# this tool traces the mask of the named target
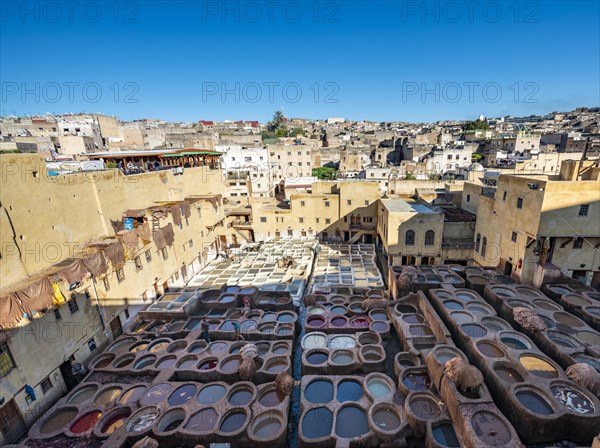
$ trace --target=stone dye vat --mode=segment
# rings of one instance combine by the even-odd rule
[[[384,371],[386,367],[386,355],[381,342],[381,338],[377,333],[365,332],[354,334],[327,334],[319,332],[313,332],[305,335],[301,343],[303,351],[302,356],[302,370],[304,375],[331,374],[344,374],[367,373],[378,371]]]
[[[29,440],[38,442],[47,441],[61,435],[72,437],[93,437],[104,441],[103,448],[122,448],[147,435],[159,441],[160,446],[194,446],[200,443],[230,442],[250,444],[260,443],[282,448],[287,446],[287,417],[290,405],[290,397],[281,395],[273,382],[257,386],[249,382],[239,382],[232,385],[223,382],[201,383],[164,382],[155,384],[134,385],[133,389],[141,387],[143,392],[136,394],[137,400],[131,398],[131,389],[125,391],[112,406],[99,406],[91,399],[82,402],[79,408],[68,405],[68,401],[81,396],[92,383],[85,383],[73,393],[62,399],[33,426],[29,434]],[[116,405],[127,401],[127,406]]]
[[[396,304],[388,309],[388,314],[397,333],[403,343],[403,347],[406,351],[410,351],[422,354],[424,359],[427,353],[437,344],[452,344],[450,334],[445,326],[435,312],[422,292],[412,293],[397,301]]]
[[[301,413],[299,425],[299,446],[307,447],[314,446],[331,446],[342,444],[353,446],[376,446],[380,442],[393,439],[398,443],[408,435],[408,428],[402,408],[397,406],[394,401],[396,390],[390,378],[383,374],[373,373],[365,377],[355,376],[303,376],[301,383]]]
[[[543,286],[542,290],[546,295],[559,304],[568,312],[580,318],[596,331],[600,331],[600,293],[592,290],[588,291],[582,290],[577,291],[572,285],[558,285],[548,284]]]
[[[547,443],[565,439],[578,442],[589,442],[600,425],[600,402],[588,391],[582,389],[567,378],[562,368],[539,350],[533,340],[522,333],[513,330],[511,326],[496,316],[477,316],[473,313],[473,323],[464,323],[453,318],[454,309],[445,306],[449,302],[461,300],[460,296],[469,297],[464,303],[467,308],[472,303],[486,304],[475,291],[448,288],[429,291],[431,302],[451,330],[458,345],[481,371],[496,402],[505,415],[509,417],[520,437],[525,443]],[[567,392],[562,393],[560,387],[564,387],[581,406],[567,406]],[[485,326],[485,320],[494,317],[494,326]],[[496,284],[485,288],[497,288]]]
[[[432,288],[439,288],[441,283],[451,284],[457,287],[465,287],[465,279],[460,275],[464,275],[464,267],[460,266],[446,265],[440,266],[392,266],[389,268],[388,279],[390,296],[394,300],[398,299],[410,292],[424,291],[425,292]],[[398,282],[401,275],[410,278],[410,284],[407,291],[403,282]]]
[[[315,284],[325,283],[330,285],[353,286],[361,288],[382,288],[384,285],[383,280],[375,262],[375,245],[365,244],[350,245],[346,244],[335,244],[329,243],[321,245],[321,250],[316,260],[313,273],[313,280]]]
[[[600,358],[600,333],[596,331],[579,318],[567,312],[557,303],[551,300],[535,288],[524,285],[487,285],[484,291],[484,299],[494,307],[500,317],[504,319],[517,329],[531,338],[540,350],[557,362],[565,369],[569,366],[581,360],[585,361],[587,357]],[[514,310],[517,306],[530,309],[541,318],[547,327],[547,331],[530,331],[523,328],[514,318]]]

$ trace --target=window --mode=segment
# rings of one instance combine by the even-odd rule
[[[79,311],[79,310],[76,297],[77,296],[73,295],[71,300],[68,302],[68,306],[70,310],[71,314],[73,314]]]
[[[302,217],[299,218],[299,223],[304,223],[304,218]]]
[[[325,223],[327,224],[331,224],[331,220],[330,218],[326,218]]]
[[[511,239],[512,242],[517,242],[517,234],[516,232],[512,232]]]
[[[124,271],[123,268],[120,268],[116,270],[116,273],[117,279],[119,283],[123,282],[125,279]],[[136,268],[137,270],[137,265]]]
[[[46,377],[40,384],[41,389],[44,395],[51,389],[53,388],[53,385],[49,377]]]
[[[124,313],[126,321],[127,320],[130,318],[130,314],[128,308],[125,308]]]
[[[103,283],[105,291],[110,291],[110,284],[108,278],[108,276],[105,276],[103,279]]]
[[[470,202],[471,197],[470,194],[467,194],[466,198],[466,202]]]
[[[481,240],[481,235],[478,233],[476,237],[475,247],[475,251],[478,252],[479,252]]]
[[[582,248],[583,244],[583,238],[579,237],[575,237],[573,241],[573,247],[574,249],[578,249]]]
[[[320,221],[320,218],[317,217],[316,220],[317,225]]]
[[[6,343],[2,343],[0,346],[0,378],[7,375],[12,369],[16,367],[13,360]]]
[[[267,222],[267,218],[265,217],[260,217],[260,222]]]
[[[301,201],[300,204],[301,206],[305,206],[305,201]]]
[[[191,238],[188,242],[188,247],[191,248],[193,247],[193,241]]]
[[[368,206],[369,205],[369,201],[367,200],[364,201],[365,206]]]
[[[289,156],[291,156],[291,152],[288,151],[287,154]]]
[[[147,262],[151,262],[152,258],[151,252],[152,251],[149,250],[145,251],[145,258]]]
[[[62,318],[61,314],[59,309],[58,308],[54,310],[55,319],[57,320],[61,320]]]
[[[504,191],[503,194],[503,201],[505,201],[507,197],[507,191]]]
[[[329,207],[330,206],[330,202],[329,201],[325,201],[325,207]]]
[[[96,339],[92,338],[88,341],[88,345],[90,352],[91,352],[95,351],[97,347],[96,344],[95,340]]]
[[[425,234],[425,245],[428,246],[433,246],[435,241],[435,235],[434,231],[430,230],[428,230]]]
[[[485,237],[484,236],[482,242],[481,253],[482,257],[484,257],[486,256],[487,244],[487,238]]]
[[[415,232],[412,230],[408,230],[405,234],[405,245],[410,246],[414,246],[415,242]]]
[[[161,252],[163,259],[163,260],[167,260],[168,258],[168,252],[167,247],[164,247],[161,251]]]
[[[521,198],[517,198],[517,208],[522,209],[523,205],[523,199]]]
[[[452,160],[452,155],[448,155],[447,158],[447,160]]]
[[[584,205],[580,205],[578,216],[583,217],[589,216],[588,215],[589,209],[589,204],[582,204]]]
[[[352,205],[352,201],[351,200],[347,200],[347,205]]]
[[[251,162],[252,160],[252,158],[247,156],[245,157],[244,158],[245,162]]]
[[[134,258],[134,262],[136,270],[137,271],[139,271],[143,269],[143,265],[142,264],[141,259],[139,256]]]

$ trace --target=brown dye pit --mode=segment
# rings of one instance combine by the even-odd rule
[[[137,353],[138,352],[146,349],[149,343],[143,342],[142,343],[134,344],[130,350],[129,351],[133,353]]]
[[[190,417],[184,428],[184,429],[195,432],[205,432],[212,431],[215,427],[218,416],[217,412],[212,408],[208,408],[200,411]]]
[[[493,369],[499,377],[503,380],[511,384],[517,383],[523,381],[523,379],[519,373],[512,369],[508,367],[503,366],[499,366]]]
[[[67,401],[67,403],[72,404],[79,404],[84,402],[90,399],[98,390],[98,385],[92,384],[81,388],[72,395]]]
[[[415,307],[411,305],[407,305],[399,304],[395,308],[397,312],[402,313],[416,313],[416,311],[417,311]]]
[[[510,441],[511,437],[510,431],[506,424],[496,415],[487,411],[479,411],[474,414],[471,420],[472,425],[477,436],[486,444],[492,446],[504,446]]]
[[[114,358],[114,355],[110,356],[107,356],[101,359],[97,362],[94,364],[94,368],[101,368],[106,367],[110,365]]]
[[[117,398],[122,392],[122,388],[118,387],[111,387],[103,391],[95,398],[94,402],[99,405],[105,405],[111,402]]]
[[[584,330],[586,331],[581,331],[577,332],[576,336],[583,342],[587,344],[594,345],[599,345],[600,343],[600,334],[595,332]]]
[[[524,355],[519,358],[522,365],[531,373],[539,377],[544,378],[555,378],[559,376],[558,371],[550,364],[544,360],[538,357],[529,355]]]
[[[561,312],[556,312],[553,316],[556,321],[563,324],[567,326],[576,327],[580,327],[584,326],[584,323],[580,320],[573,316],[569,314]]]
[[[481,342],[477,344],[478,350],[483,354],[489,357],[495,358],[499,358],[504,357],[504,352],[493,344],[488,342]]]
[[[165,351],[169,344],[169,342],[161,342],[154,345],[149,348],[149,352],[155,353],[158,352]]]
[[[409,406],[412,411],[419,419],[426,420],[430,420],[437,419],[440,415],[440,410],[438,404],[433,401],[432,399],[424,397],[419,397],[411,400]]]
[[[75,418],[78,412],[76,408],[70,408],[68,409],[63,409],[59,411],[54,415],[45,421],[40,430],[41,433],[51,433],[63,428],[74,418]]]
[[[130,415],[130,411],[125,411],[122,413],[120,413],[110,418],[102,427],[101,432],[105,434],[112,434],[116,430],[124,425],[127,419]]]
[[[70,428],[70,432],[77,434],[86,432],[90,430],[95,426],[98,421],[102,416],[102,412],[98,411],[93,411],[84,415],[75,422]]]
[[[393,431],[399,427],[401,422],[395,412],[390,408],[385,407],[381,407],[374,412],[372,417],[374,422],[377,427],[384,431]]]

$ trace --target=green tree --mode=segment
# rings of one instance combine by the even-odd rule
[[[275,136],[278,138],[285,137],[287,136],[287,132],[286,128],[282,127],[280,127],[275,130]]]
[[[270,121],[268,125],[269,130],[273,131],[274,132],[278,130],[280,128],[284,127],[285,117],[282,111],[278,110],[274,113],[271,123]]]
[[[489,125],[486,120],[482,120],[478,119],[477,120],[471,121],[466,124],[463,129],[466,131],[489,130]]]
[[[299,128],[294,128],[289,134],[290,136],[295,137],[299,135],[304,135],[304,133],[303,129]]]
[[[472,160],[476,161],[477,162],[481,161],[484,157],[482,154],[477,153],[473,153],[472,156]]]
[[[312,175],[317,178],[323,180],[333,180],[337,178],[337,172],[338,171],[333,168],[329,167],[320,167],[316,168],[312,168]]]

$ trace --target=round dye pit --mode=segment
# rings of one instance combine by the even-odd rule
[[[74,392],[71,396],[67,401],[68,404],[80,404],[92,398],[98,390],[98,386],[94,384],[90,384],[81,388]]]
[[[368,420],[366,413],[361,409],[355,406],[348,406],[341,409],[337,414],[335,431],[338,436],[344,438],[353,438],[365,434],[369,431]]]
[[[325,363],[328,359],[329,355],[325,352],[318,351],[310,353],[306,358],[307,362],[308,363],[312,365],[319,365]]]
[[[125,355],[118,358],[113,362],[113,366],[116,368],[123,368],[131,364],[135,358],[136,357],[132,354],[127,354],[129,355]]]
[[[295,319],[295,315],[291,313],[280,313],[278,317],[277,316],[277,321],[280,323],[290,323],[294,321]]]
[[[166,399],[171,392],[173,388],[173,386],[164,382],[163,384],[159,384],[152,387],[147,390],[140,400],[140,404],[143,406],[154,405],[159,403]]]
[[[503,344],[510,348],[517,350],[526,350],[531,348],[531,345],[521,336],[517,334],[504,334],[500,339]]]
[[[331,338],[328,344],[328,348],[333,350],[346,349],[351,349],[356,347],[356,341],[354,337],[350,336],[336,336]]]
[[[511,440],[511,436],[509,428],[503,420],[496,414],[486,411],[480,411],[475,413],[471,419],[471,423],[473,427],[474,431],[478,438],[488,445],[493,446],[504,446]]]
[[[582,321],[575,317],[569,314],[562,312],[557,312],[552,315],[556,321],[570,327],[582,327],[585,325]]]
[[[301,428],[303,437],[310,439],[318,439],[330,435],[333,424],[333,414],[328,408],[322,407],[318,407],[310,410],[303,415]]]
[[[187,341],[183,341],[179,340],[181,341],[176,341],[171,344],[167,349],[168,354],[169,353],[175,353],[185,349],[187,346]]]
[[[245,387],[241,387],[232,391],[229,395],[228,401],[231,405],[236,406],[244,406],[251,402],[254,396],[254,392],[249,388]]]
[[[40,432],[44,434],[52,433],[56,431],[61,430],[76,417],[78,413],[78,409],[73,407],[59,409],[48,418],[47,418],[41,427]]]
[[[316,348],[325,348],[327,345],[326,341],[327,339],[324,334],[316,333],[311,333],[307,335],[302,339],[302,345],[305,350],[308,350]]]
[[[467,307],[468,310],[477,315],[481,317],[482,316],[493,314],[493,311],[486,307],[482,305],[478,304],[469,304]]]
[[[112,402],[120,395],[122,391],[122,387],[110,387],[105,389],[98,394],[94,400],[95,403],[99,405],[107,405]]]
[[[446,422],[432,426],[432,434],[436,442],[441,445],[445,447],[454,448],[460,448],[460,443],[457,436],[451,423],[447,422]]]
[[[224,386],[217,384],[213,384],[202,388],[197,397],[199,403],[203,404],[207,404],[214,403],[218,401],[225,396],[227,390]]]
[[[277,406],[284,401],[285,397],[284,395],[280,393],[277,389],[273,388],[269,388],[261,393],[257,401],[262,405],[266,407],[273,407]]]
[[[168,356],[162,358],[156,363],[156,367],[160,369],[164,369],[174,367],[178,359],[174,356]]]
[[[381,347],[375,345],[371,346],[368,345],[361,347],[361,354],[363,358],[366,362],[377,362],[385,359],[385,353]]]
[[[280,433],[283,426],[281,419],[274,416],[267,412],[260,415],[255,418],[251,428],[251,432],[255,437],[263,439],[273,439]]]
[[[479,351],[486,356],[494,358],[500,358],[505,356],[504,352],[494,344],[489,342],[480,342],[476,345]]]
[[[350,321],[350,326],[354,328],[366,328],[369,326],[369,322],[366,318],[360,317],[356,317]]]
[[[450,300],[446,300],[443,305],[444,305],[444,307],[450,310],[460,310],[464,309],[464,306],[460,303],[456,301]]]
[[[451,317],[455,322],[460,323],[466,323],[473,322],[474,320],[473,316],[470,314],[466,312],[462,311],[458,311],[450,313]]]
[[[556,304],[547,300],[534,300],[533,303],[538,307],[545,310],[554,311],[560,310],[560,307]]]
[[[380,333],[387,333],[390,329],[389,325],[387,322],[381,321],[376,321],[372,322],[371,327],[370,327],[373,332]]]
[[[458,292],[454,294],[454,298],[455,297],[460,300],[463,301],[467,302],[472,300],[476,300],[476,298],[474,294],[467,292]]]
[[[159,340],[149,344],[148,348],[147,348],[149,352],[154,353],[165,351],[170,344],[172,342],[169,340]]]
[[[437,349],[435,352],[435,356],[439,363],[443,366],[444,366],[446,362],[455,357],[459,357],[461,356],[457,353],[448,349]]]
[[[222,342],[213,342],[211,343],[210,343],[207,349],[207,352],[211,354],[219,354],[224,352],[227,350],[228,346],[226,343]]]
[[[421,337],[429,336],[433,335],[433,332],[429,326],[425,325],[411,325],[409,329],[410,334],[414,336]]]
[[[158,432],[168,432],[173,431],[178,428],[182,424],[185,419],[186,415],[185,411],[182,409],[172,409],[163,415],[158,422],[157,427]]]
[[[483,317],[481,320],[481,324],[489,331],[497,332],[508,329],[510,328],[506,322],[499,318],[495,317]]]
[[[192,415],[184,427],[184,429],[189,431],[196,432],[212,432],[215,428],[218,417],[218,414],[215,409],[211,408],[207,408],[200,411]]]
[[[146,390],[146,386],[136,386],[129,389],[123,393],[119,401],[119,403],[123,405],[127,404],[131,404],[137,402],[144,394]]]
[[[401,422],[400,418],[393,408],[387,405],[383,405],[376,407],[372,413],[372,418],[374,425],[382,431],[391,432],[397,430],[400,426]]]
[[[433,399],[428,396],[424,395],[413,395],[410,400],[409,407],[413,414],[418,418],[422,420],[433,420],[438,418],[441,414],[439,406]]]
[[[593,413],[595,409],[591,401],[582,393],[572,387],[566,385],[559,384],[551,386],[551,390],[555,398],[570,410],[578,414],[584,415],[585,414]]]
[[[205,350],[207,346],[206,342],[204,341],[197,341],[199,342],[195,342],[189,346],[187,351],[190,353],[199,353]]]
[[[263,322],[273,322],[277,321],[277,314],[272,312],[266,312],[268,313],[264,313],[262,317]]]
[[[464,333],[468,336],[472,338],[475,337],[480,338],[478,337],[483,337],[487,334],[487,330],[483,327],[481,325],[473,324],[464,324],[461,326]]]
[[[419,324],[425,322],[425,320],[423,316],[419,314],[406,314],[402,316],[402,320],[407,323],[415,324]]]
[[[103,368],[109,366],[112,362],[115,359],[116,355],[107,353],[99,356],[95,359],[92,365],[92,368]]]
[[[367,389],[371,395],[375,398],[381,398],[389,395],[392,391],[392,389],[388,383],[382,379],[376,378],[372,378],[367,383]]]
[[[277,343],[273,345],[271,352],[276,355],[282,355],[286,354],[290,351],[289,349],[289,345],[285,343]]]
[[[367,345],[378,344],[382,341],[381,340],[380,336],[374,333],[367,332],[363,332],[358,334],[358,343],[362,345]]]
[[[269,373],[278,373],[288,368],[288,362],[286,358],[273,358],[266,362],[264,369]]]
[[[332,314],[339,315],[344,315],[348,312],[347,311],[346,307],[342,306],[334,306],[330,309],[330,313]]]
[[[402,304],[397,304],[395,307],[396,312],[400,314],[409,313],[415,313],[418,311],[417,310],[414,306],[410,305]]]
[[[219,430],[225,433],[233,433],[239,431],[243,426],[246,421],[247,417],[245,413],[241,411],[234,411],[225,415],[219,426]]]
[[[331,359],[333,363],[341,365],[350,364],[354,362],[354,356],[352,352],[344,350],[337,350],[332,354]]]
[[[93,411],[85,414],[74,422],[71,426],[69,430],[73,433],[78,434],[84,433],[91,430],[102,416],[102,411]]]
[[[586,344],[588,344],[596,346],[600,344],[600,333],[584,330],[586,331],[578,331],[576,334],[577,338],[579,339]]]
[[[136,338],[132,337],[126,337],[115,342],[108,347],[107,351],[110,352],[114,352],[119,351],[125,348],[125,346],[129,346],[137,341]]]
[[[375,310],[370,313],[370,317],[374,320],[379,320],[383,321],[387,320],[387,315],[385,311],[384,311]]]
[[[206,371],[208,370],[212,370],[216,368],[218,364],[218,360],[215,358],[211,358],[203,361],[198,365],[198,370]]]
[[[325,314],[326,311],[325,308],[324,308],[320,306],[311,306],[308,311],[308,315],[321,315]],[[264,315],[263,318],[264,320]]]
[[[135,363],[134,368],[138,370],[143,369],[155,363],[156,361],[156,356],[154,355],[148,355],[141,358]]]
[[[197,387],[192,384],[187,384],[182,386],[181,386],[174,391],[171,395],[168,400],[168,404],[172,406],[182,405],[191,399],[195,395],[197,391]]]
[[[520,403],[532,412],[541,415],[550,415],[554,413],[552,408],[545,399],[535,392],[531,391],[523,390],[525,391],[519,391],[515,394]]]
[[[157,419],[159,415],[159,411],[154,408],[145,408],[147,409],[142,409],[135,413],[130,419],[126,426],[126,432],[141,432],[146,430],[152,426]]]
[[[403,376],[402,381],[407,388],[412,391],[418,391],[427,390],[431,386],[431,382],[429,376],[426,372],[408,372]]]
[[[495,373],[504,381],[510,384],[518,383],[523,381],[522,376],[515,370],[510,367],[506,366],[498,366],[494,368]]]
[[[357,401],[363,396],[363,392],[362,385],[356,381],[352,380],[344,380],[339,382],[337,388],[337,401],[341,403],[341,402],[352,401]]]
[[[319,328],[324,326],[326,321],[324,317],[319,315],[312,315],[307,318],[306,323],[307,326],[315,328]]]
[[[536,356],[530,355],[524,355],[519,358],[520,363],[532,374],[542,378],[555,378],[559,376],[558,372],[556,368],[546,361]]]
[[[131,412],[127,410],[122,411],[124,412],[119,412],[114,415],[110,417],[103,423],[101,428],[101,432],[105,434],[112,434],[116,430],[124,425],[131,414]]]
[[[315,403],[326,403],[330,402],[333,398],[333,385],[330,381],[324,380],[315,380],[308,384],[308,385],[304,391],[304,397],[308,402]]]
[[[221,361],[219,368],[220,371],[226,374],[230,374],[238,371],[241,364],[241,357],[237,355],[232,356],[234,357],[228,357]]]
[[[177,366],[178,369],[186,370],[184,369],[195,369],[195,367],[199,359],[195,356],[185,356],[180,359],[176,366]]]
[[[346,317],[342,316],[335,316],[330,319],[330,324],[335,327],[343,327],[347,325],[348,321]]]

